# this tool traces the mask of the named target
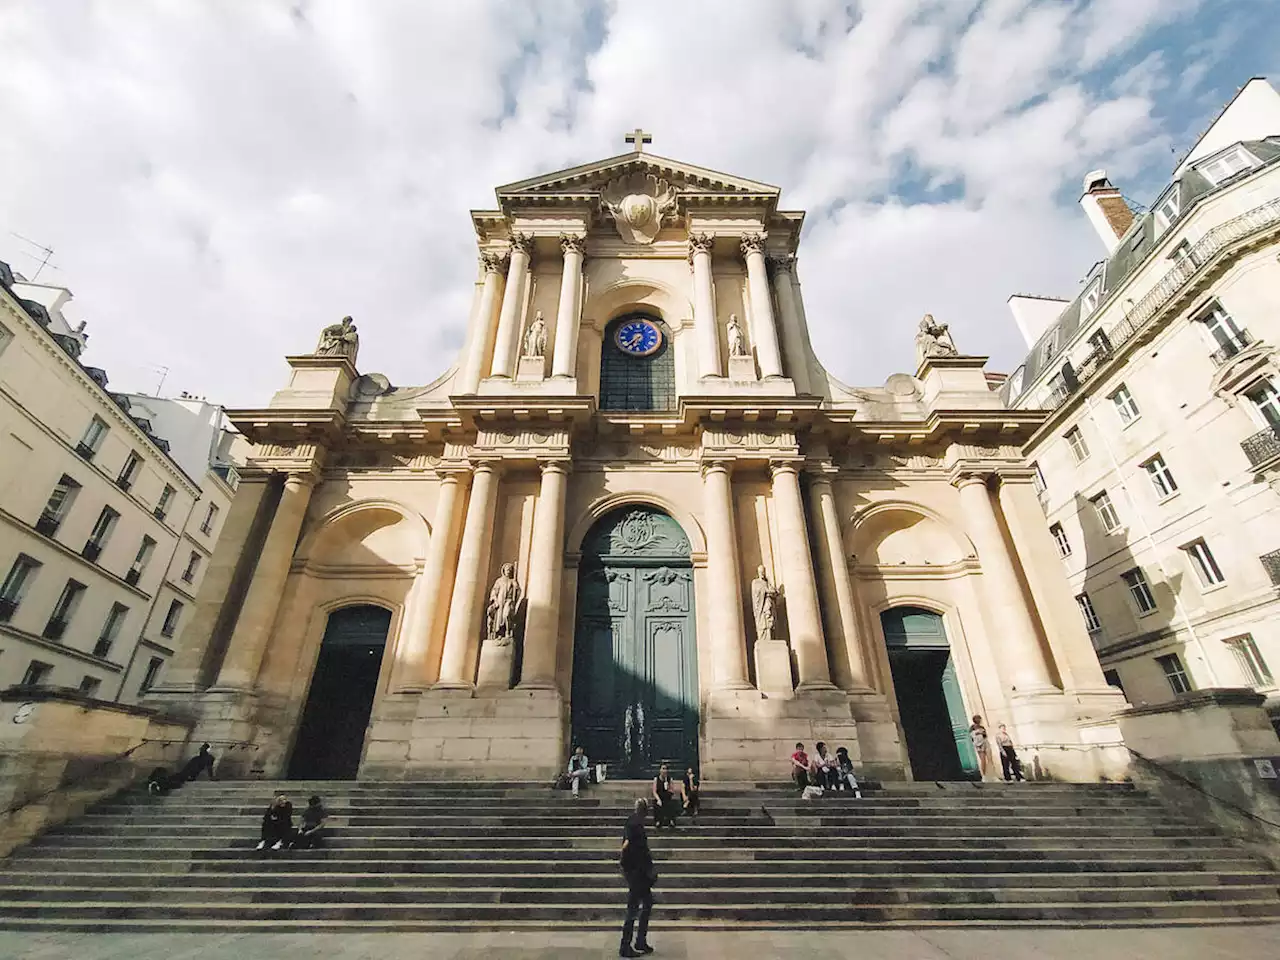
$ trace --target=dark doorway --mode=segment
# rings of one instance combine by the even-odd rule
[[[292,779],[355,779],[359,767],[391,618],[390,610],[370,605],[340,608],[329,615],[289,766],[288,777]]]
[[[949,780],[974,779],[978,776],[977,761],[968,733],[969,722],[941,615],[920,608],[902,607],[886,611],[880,616],[886,639],[902,730],[913,775],[918,780]]]

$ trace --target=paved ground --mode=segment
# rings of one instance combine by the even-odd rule
[[[1097,960],[1270,960],[1280,957],[1280,925],[1207,928],[1056,930],[1049,929],[897,931],[719,933],[654,933],[655,960],[709,960],[789,958],[816,960]],[[586,960],[616,956],[617,937],[604,933],[564,934],[541,931],[525,934],[138,934],[29,934],[0,932],[0,957],[17,960],[301,960],[319,957],[334,960],[512,960],[519,958]]]

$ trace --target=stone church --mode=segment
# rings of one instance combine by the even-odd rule
[[[300,777],[550,779],[578,743],[615,778],[650,776],[660,761],[716,779],[783,779],[795,741],[847,745],[860,770],[885,779],[955,779],[976,776],[969,717],[1005,724],[1041,776],[1082,779],[1101,777],[1118,736],[1110,715],[1125,702],[1104,680],[1047,529],[1022,447],[1044,415],[1004,408],[980,357],[959,353],[945,326],[926,316],[917,335],[918,368],[869,388],[837,382],[812,353],[796,261],[804,213],[782,208],[779,188],[650,154],[638,130],[632,152],[497,188],[495,209],[473,212],[478,264],[466,344],[454,366],[425,386],[399,387],[356,366],[360,335],[349,318],[324,329],[315,352],[288,357],[292,378],[264,407],[230,412],[254,447],[178,655],[150,702],[195,717],[196,737],[216,743],[227,775]],[[367,323],[363,336],[393,336]]]

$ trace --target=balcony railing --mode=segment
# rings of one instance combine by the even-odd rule
[[[61,639],[64,634],[68,624],[66,619],[52,618],[47,623],[42,633],[43,638],[57,641]]]
[[[125,580],[128,585],[132,586],[136,586],[140,578],[141,572],[138,568],[132,568],[126,573]]]
[[[1280,586],[1280,549],[1264,555],[1259,558],[1273,585]]]
[[[1105,333],[1113,352],[1119,352],[1125,344],[1147,328],[1183,290],[1204,265],[1229,246],[1280,227],[1280,200],[1271,200],[1223,223],[1210,230],[1189,249],[1187,256],[1179,258],[1157,283],[1127,312],[1123,320],[1106,329]],[[1062,405],[1079,387],[1068,390],[1056,385],[1051,387],[1041,404],[1044,409],[1055,409]],[[1107,364],[1099,362],[1077,372],[1079,383],[1084,383]]]
[[[75,450],[77,454],[87,461],[92,461],[96,455],[97,449],[82,441],[76,444]]]
[[[131,489],[132,483],[132,477],[130,476],[122,475],[116,479],[116,485],[123,491],[127,492]]]
[[[1242,441],[1241,446],[1252,467],[1257,468],[1280,456],[1280,425],[1272,425]]]
[[[102,659],[106,658],[114,641],[104,638],[99,638],[96,643],[92,655],[95,657]]]
[[[12,616],[16,611],[18,604],[18,600],[7,598],[0,598],[0,622],[6,622],[10,620]]]
[[[1252,335],[1246,330],[1242,330],[1237,333],[1225,344],[1211,354],[1211,359],[1216,368],[1224,365],[1227,361],[1236,356],[1254,342]]]
[[[60,525],[61,518],[55,515],[45,513],[40,516],[35,525],[35,530],[42,535],[52,538],[56,533]]]
[[[102,552],[102,544],[91,540],[86,543],[82,551],[82,556],[91,563],[96,563]]]

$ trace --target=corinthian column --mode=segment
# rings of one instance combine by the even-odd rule
[[[253,689],[278,608],[316,478],[309,474],[289,474],[254,571],[252,581],[239,614],[217,681],[217,686]]]
[[[785,591],[785,603],[790,642],[796,654],[799,679],[798,689],[830,689],[832,685],[819,607],[813,566],[800,491],[798,470],[794,462],[771,463],[772,494],[778,525],[779,548],[778,552]]]
[[[693,273],[695,330],[697,341],[698,372],[700,377],[723,376],[715,309],[712,275],[712,254],[713,238],[705,234],[689,236],[689,258]]]
[[[756,351],[762,377],[783,377],[783,372],[779,350],[777,330],[772,305],[764,253],[764,237],[759,234],[749,234],[742,238],[740,245],[746,264],[751,305],[751,332]]]
[[[459,554],[455,582],[449,610],[440,675],[436,687],[446,689],[469,689],[474,685],[475,663],[478,644],[479,624],[485,589],[484,579],[489,567],[493,524],[498,490],[498,478],[494,464],[480,462],[475,468]]]
[[[959,491],[961,509],[981,565],[985,599],[990,610],[989,622],[998,626],[1001,636],[1000,671],[1016,693],[1023,694],[1054,689],[1036,629],[1027,605],[1014,563],[1004,539],[991,498],[985,475],[965,472],[953,481]]]
[[[513,372],[520,320],[532,250],[533,238],[526,234],[515,234],[512,239],[511,253],[507,281],[503,295],[490,376],[510,377]]]
[[[848,570],[832,484],[828,477],[819,475],[812,479],[810,488],[811,514],[816,527],[815,537],[818,553],[819,578],[823,596],[827,633],[831,643],[833,672],[836,685],[842,689],[853,691],[865,691],[871,688],[865,650],[859,628],[853,586]]]
[[[728,464],[721,462],[710,462],[703,465],[710,604],[709,622],[715,666],[715,682],[718,689],[750,689],[742,608],[737,541],[734,535],[732,488]]]
[[[783,349],[787,360],[787,369],[799,393],[806,394],[811,391],[809,374],[808,353],[801,319],[797,303],[797,293],[793,282],[794,254],[769,259],[774,268],[774,287],[778,299]]]
[[[578,335],[581,307],[581,276],[585,245],[585,236],[561,234],[560,241],[563,257],[562,279],[558,306],[552,369],[552,377],[575,377],[578,349]]]
[[[555,461],[542,464],[541,483],[534,518],[528,576],[527,609],[520,688],[555,689],[556,659],[564,552],[564,516],[568,463]]]
[[[493,349],[496,331],[494,325],[494,314],[502,279],[502,271],[507,259],[505,255],[481,253],[480,264],[485,273],[479,307],[471,335],[469,348],[457,380],[456,394],[474,394],[478,388],[478,384]]]

